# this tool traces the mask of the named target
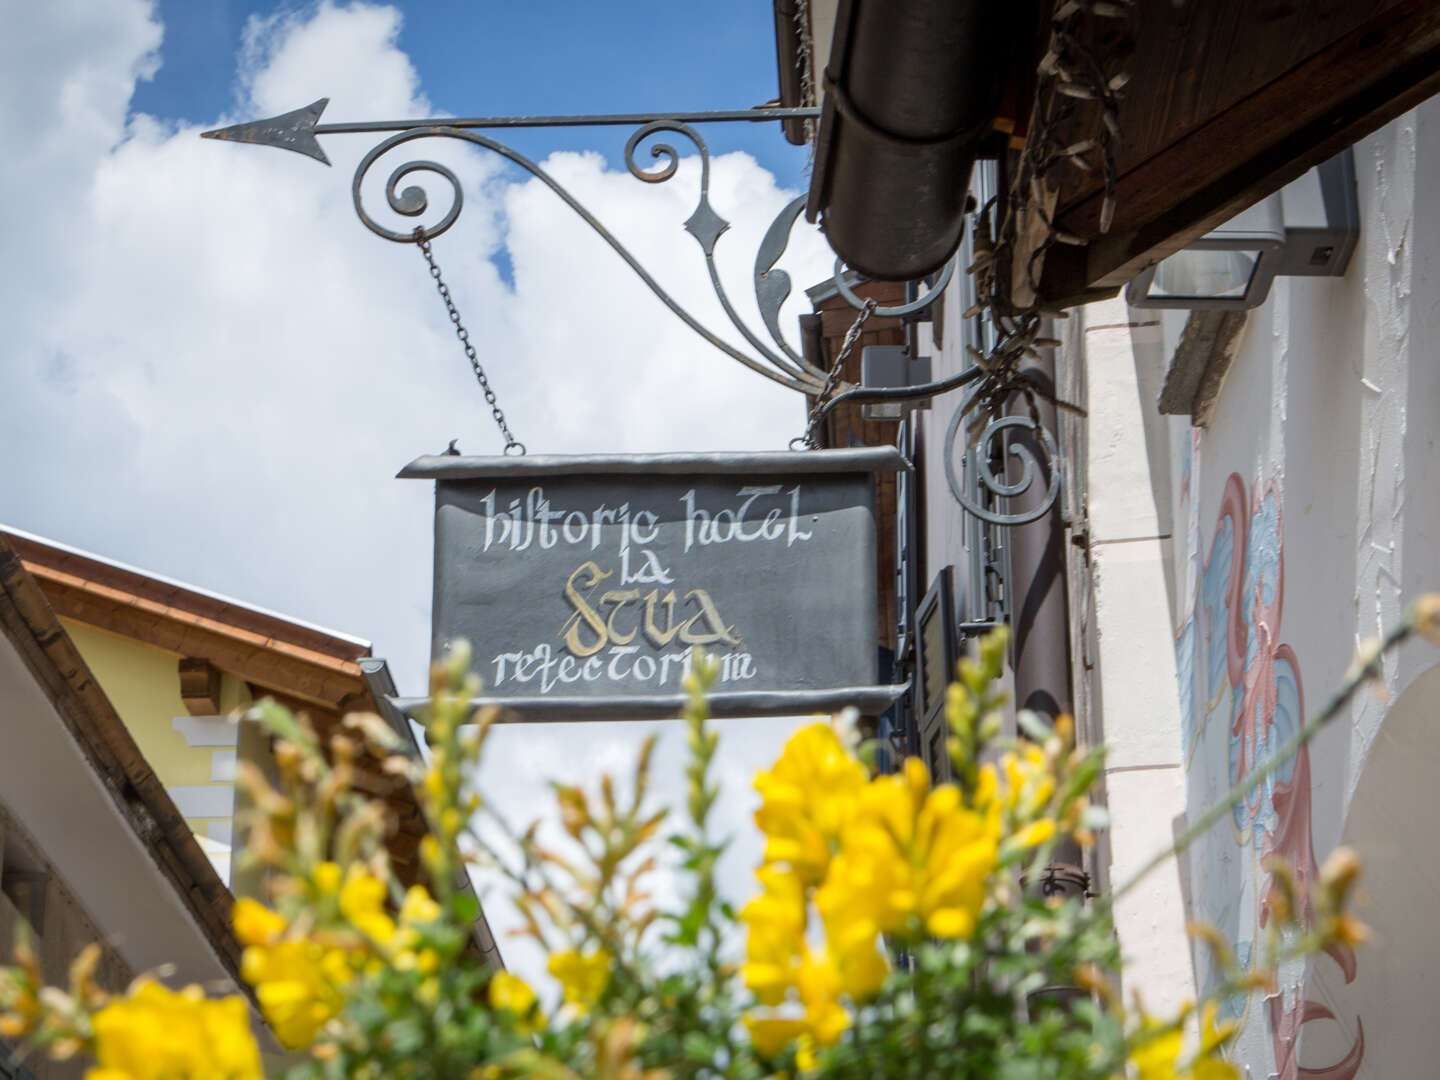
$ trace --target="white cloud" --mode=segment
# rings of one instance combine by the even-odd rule
[[[197,128],[126,115],[135,82],[153,72],[162,32],[149,5],[135,0],[55,0],[16,9],[0,42],[0,204],[13,208],[0,235],[0,311],[4,317],[0,521],[373,639],[406,691],[421,685],[428,632],[432,500],[427,484],[392,479],[398,466],[457,437],[468,452],[498,452],[499,441],[417,252],[373,237],[354,219],[349,174],[371,143],[363,135],[324,138],[334,169],[286,152],[199,140]],[[455,169],[465,184],[466,212],[434,247],[516,434],[535,452],[780,448],[802,426],[803,400],[722,357],[673,318],[604,244],[542,185],[465,146],[417,147]],[[218,123],[287,111],[329,94],[328,119],[431,114],[416,71],[396,44],[400,16],[387,6],[326,4],[250,23],[237,69],[237,112]],[[683,302],[719,330],[723,325],[697,247],[679,226],[695,206],[699,159],[689,155],[671,183],[646,185],[591,155],[557,152],[546,163]],[[639,728],[518,728],[497,741],[496,798],[523,808],[536,800],[542,774],[592,775],[595,761],[634,744]],[[749,268],[763,228],[790,196],[746,154],[722,154],[713,160],[712,204],[735,225],[719,245],[721,269],[736,298],[749,296]],[[741,776],[773,750],[787,722],[735,722],[726,769]],[[808,233],[785,262],[800,287],[829,271],[820,239]],[[513,291],[489,260],[503,241],[514,267]],[[446,185],[420,178],[439,204]],[[752,300],[736,301],[759,328]],[[678,771],[661,779],[678,794]]]
[[[238,72],[242,121],[286,112],[326,96],[332,100],[326,120],[357,120],[392,116],[397,104],[410,111],[403,116],[434,116],[434,111],[419,89],[420,79],[409,59],[396,45],[402,24],[401,14],[395,7],[365,4],[338,5],[326,1],[302,11],[282,9],[269,16],[251,15],[244,29]]]

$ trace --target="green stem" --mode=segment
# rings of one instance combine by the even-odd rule
[[[615,923],[602,923],[588,904],[575,901],[552,880],[543,862],[531,850],[520,835],[515,832],[508,820],[487,804],[481,810],[501,831],[505,839],[520,852],[525,865],[517,872],[497,856],[493,863],[497,870],[523,892],[531,885],[525,874],[532,871],[547,890],[557,897],[574,919],[610,954],[614,972],[622,976],[638,987],[645,987],[645,981],[626,958],[623,938],[614,929]],[[548,945],[541,943],[549,953]]]

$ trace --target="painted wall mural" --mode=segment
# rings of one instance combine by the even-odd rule
[[[1299,661],[1293,649],[1281,640],[1284,587],[1282,492],[1274,479],[1255,486],[1248,499],[1244,480],[1236,473],[1227,478],[1208,555],[1203,555],[1198,502],[1199,431],[1195,431],[1181,468],[1181,503],[1189,505],[1183,615],[1176,639],[1188,808],[1199,811],[1266,761],[1304,722],[1304,700]],[[1312,831],[1310,752],[1305,748],[1189,850],[1190,903],[1194,917],[1220,928],[1246,970],[1253,964],[1257,936],[1265,933],[1265,898],[1275,882],[1262,866],[1275,855],[1292,865],[1302,894],[1302,919],[1311,919],[1309,892],[1318,874]],[[1335,1018],[1323,1004],[1306,999],[1297,979],[1262,1000],[1237,994],[1221,1011],[1251,1033],[1256,1022],[1265,1024],[1274,1061],[1268,1074],[1283,1080],[1353,1080],[1364,1058],[1363,1025],[1344,1057],[1320,1069],[1301,1066],[1297,1055],[1301,1030],[1308,1022]],[[1207,950],[1198,948],[1195,959],[1198,986],[1202,993],[1218,985],[1219,974]],[[1354,951],[1338,948],[1329,953],[1348,983],[1355,978]],[[1268,1075],[1252,1065],[1255,1080]]]

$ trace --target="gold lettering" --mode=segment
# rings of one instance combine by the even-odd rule
[[[645,596],[645,612],[643,624],[644,634],[656,648],[666,648],[683,628],[683,624],[676,626],[674,609],[676,601],[674,589],[667,591],[662,598],[658,589],[653,589]],[[668,630],[662,631],[655,624],[655,612],[657,601],[666,605]]]
[[[614,603],[614,607],[606,621],[606,629],[609,642],[621,645],[629,644],[635,637],[639,630],[639,623],[626,635],[622,635],[614,625],[615,616],[630,602],[639,600],[640,594],[638,589],[629,589],[625,590],[610,590],[601,597],[601,604]]]
[[[733,626],[728,626],[707,589],[693,589],[685,593],[681,603],[693,602],[696,612],[688,618],[676,614],[677,591],[653,589],[643,596],[643,612],[632,629],[626,631],[617,626],[617,615],[630,604],[642,602],[639,589],[614,589],[605,591],[594,606],[590,600],[599,585],[614,575],[614,571],[603,571],[594,561],[587,561],[576,568],[565,582],[564,593],[574,611],[561,627],[560,634],[568,651],[578,658],[588,658],[610,645],[627,645],[641,634],[657,649],[667,648],[676,640],[686,645],[740,645],[741,641]],[[656,612],[662,605],[664,609],[663,628]],[[593,637],[588,643],[583,639],[587,630]]]
[[[684,595],[686,600],[694,599],[699,610],[698,614],[685,621],[680,628],[679,637],[682,644],[701,645],[719,642],[729,645],[738,645],[740,639],[735,635],[733,626],[727,627],[724,621],[707,590],[701,589],[692,589]],[[709,625],[709,632],[696,632],[695,626],[702,619]]]
[[[576,579],[588,572],[589,580],[583,584],[588,594],[602,581],[613,575],[613,571],[601,571],[596,563],[588,560],[574,570],[565,584],[565,595],[576,611],[561,628],[561,634],[569,651],[577,657],[587,657],[601,650],[607,642],[608,634],[606,622],[588,603],[575,587]],[[595,633],[595,641],[588,646],[581,641],[581,620]]]

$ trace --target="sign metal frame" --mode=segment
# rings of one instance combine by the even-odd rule
[[[879,683],[877,670],[875,473],[911,468],[894,446],[804,452],[478,457],[447,454],[419,457],[398,476],[436,482],[434,652],[459,635],[470,638],[488,691],[473,704],[501,706],[503,722],[660,719],[678,714],[686,700],[679,676],[686,639],[733,661],[735,690],[719,683],[708,699],[714,716],[803,715],[854,706],[864,715],[880,715],[907,687]],[[658,589],[670,605],[663,621],[669,655],[648,659],[652,672],[661,659],[677,660],[652,686],[638,688],[606,674],[605,657],[647,646],[635,627],[652,629]],[[394,697],[392,705],[421,721],[428,699]],[[608,644],[606,625],[624,627],[624,650]],[[737,507],[749,500],[749,525]],[[677,624],[676,599],[687,621]]]

